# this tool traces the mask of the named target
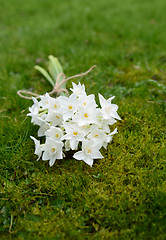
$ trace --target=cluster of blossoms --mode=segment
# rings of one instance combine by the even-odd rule
[[[99,150],[103,147],[106,148],[108,143],[112,140],[113,135],[117,133],[117,128],[111,133],[109,125],[113,125],[116,121],[116,119],[120,120],[118,113],[117,115],[118,106],[110,102],[115,98],[113,96],[107,100],[99,93],[99,99],[101,107],[100,109],[96,103],[94,94],[88,95],[86,94],[84,85],[72,83],[73,84],[72,93],[69,97],[64,96],[60,96],[57,98],[53,98],[47,93],[39,98],[42,99],[38,102],[34,97],[33,100],[34,104],[29,109],[30,113],[26,114],[32,117],[31,122],[36,125],[39,125],[38,136],[40,137],[45,136],[45,143],[40,144],[40,141],[31,136],[35,144],[35,154],[38,155],[38,159],[42,158],[43,161],[49,160],[49,165],[51,166],[55,163],[56,159],[61,159],[65,156],[64,152],[71,150],[78,151],[74,153],[73,157],[78,160],[82,160],[89,165],[92,166],[94,159],[101,159],[103,157]]]

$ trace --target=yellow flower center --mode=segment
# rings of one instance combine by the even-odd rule
[[[69,110],[73,109],[72,108],[72,106],[68,106]]]
[[[72,134],[76,136],[78,133],[79,132],[72,132],[74,133]]]
[[[88,114],[86,113],[85,112],[84,117],[88,118]]]
[[[86,104],[86,102],[84,102],[84,107]]]
[[[53,148],[51,150],[52,152],[56,152],[54,151],[57,149]]]
[[[57,105],[55,103],[54,107],[57,108]]]
[[[100,135],[96,134],[95,133],[95,137],[98,137]]]
[[[59,136],[59,134],[54,135],[56,136],[57,139]]]
[[[57,116],[55,117],[58,119],[61,117]]]
[[[91,151],[91,149],[89,149],[88,148],[87,153],[90,153]]]

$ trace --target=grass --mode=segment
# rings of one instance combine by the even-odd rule
[[[6,1],[0,0],[1,7],[0,24],[0,97],[1,105],[0,116],[1,124],[0,133],[1,137],[0,186],[0,225],[1,239],[100,239],[166,239],[166,181],[166,153],[165,149],[166,137],[165,122],[166,102],[166,39],[165,28],[166,16],[164,10],[166,6],[165,0],[154,0],[152,4],[148,1],[138,0],[115,1],[111,0],[83,1],[79,0],[67,1],[48,0],[34,1]],[[36,162],[33,143],[29,136],[35,135],[37,128],[30,123],[30,119],[25,117],[32,102],[21,98],[15,93],[19,89],[30,89],[39,93],[44,93],[51,90],[49,85],[33,68],[39,61],[41,66],[46,66],[47,58],[50,53],[60,59],[67,77],[85,71],[95,63],[98,67],[87,76],[78,80],[85,84],[88,94],[101,92],[106,98],[112,95],[116,96],[114,103],[119,105],[119,114],[123,120],[116,124],[119,132],[108,146],[107,151],[103,150],[104,159],[96,161],[92,168],[73,159],[69,156],[64,160],[56,162],[51,169],[46,162]],[[70,81],[67,87],[71,87]]]

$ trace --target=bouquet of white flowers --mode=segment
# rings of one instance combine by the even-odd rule
[[[99,150],[104,146],[106,149],[108,143],[112,140],[112,136],[117,133],[117,128],[111,133],[109,125],[113,125],[116,121],[116,119],[120,119],[119,115],[117,114],[118,106],[110,102],[115,98],[113,96],[107,100],[99,93],[99,99],[101,107],[100,109],[96,103],[94,94],[88,95],[86,94],[84,85],[72,83],[73,84],[72,93],[69,97],[64,96],[60,96],[56,98],[53,98],[47,93],[43,96],[39,102],[34,98],[33,99],[34,104],[29,109],[30,113],[27,115],[32,117],[32,123],[40,126],[38,133],[39,137],[45,136],[46,139],[44,144],[41,144],[40,141],[31,136],[35,143],[35,154],[38,155],[38,159],[42,157],[42,160],[49,160],[49,165],[51,166],[55,163],[56,159],[63,159],[65,152],[72,150],[78,151],[72,156],[78,160],[82,160],[89,165],[92,166],[94,159],[103,158]]]
[[[113,135],[117,133],[117,129],[116,127],[112,133],[109,126],[116,123],[116,119],[121,120],[117,112],[118,106],[110,102],[114,99],[114,96],[107,100],[99,93],[99,100],[101,108],[98,107],[96,103],[94,94],[88,95],[86,93],[84,85],[72,83],[73,88],[71,88],[72,94],[69,96],[63,96],[68,92],[66,88],[65,82],[73,78],[86,75],[94,66],[84,73],[73,76],[66,79],[61,65],[57,58],[49,56],[48,72],[44,69],[38,66],[34,67],[43,74],[53,87],[52,91],[41,96],[31,92],[20,90],[16,93],[20,96],[27,99],[32,99],[34,103],[29,109],[30,113],[26,114],[32,117],[31,122],[34,124],[39,126],[38,137],[45,137],[45,143],[41,142],[32,136],[30,138],[34,140],[35,146],[35,153],[38,157],[38,161],[41,157],[43,161],[49,160],[49,165],[52,166],[58,158],[62,160],[68,150],[75,150],[73,157],[78,160],[82,160],[89,165],[92,166],[94,159],[101,159],[103,157],[99,150],[103,147],[106,148],[108,143],[112,140]],[[49,96],[56,93],[61,95],[56,98]],[[28,97],[22,94],[31,95],[36,97]]]

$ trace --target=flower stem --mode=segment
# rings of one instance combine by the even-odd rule
[[[40,117],[44,114],[48,113],[48,109],[45,110],[38,115]]]

